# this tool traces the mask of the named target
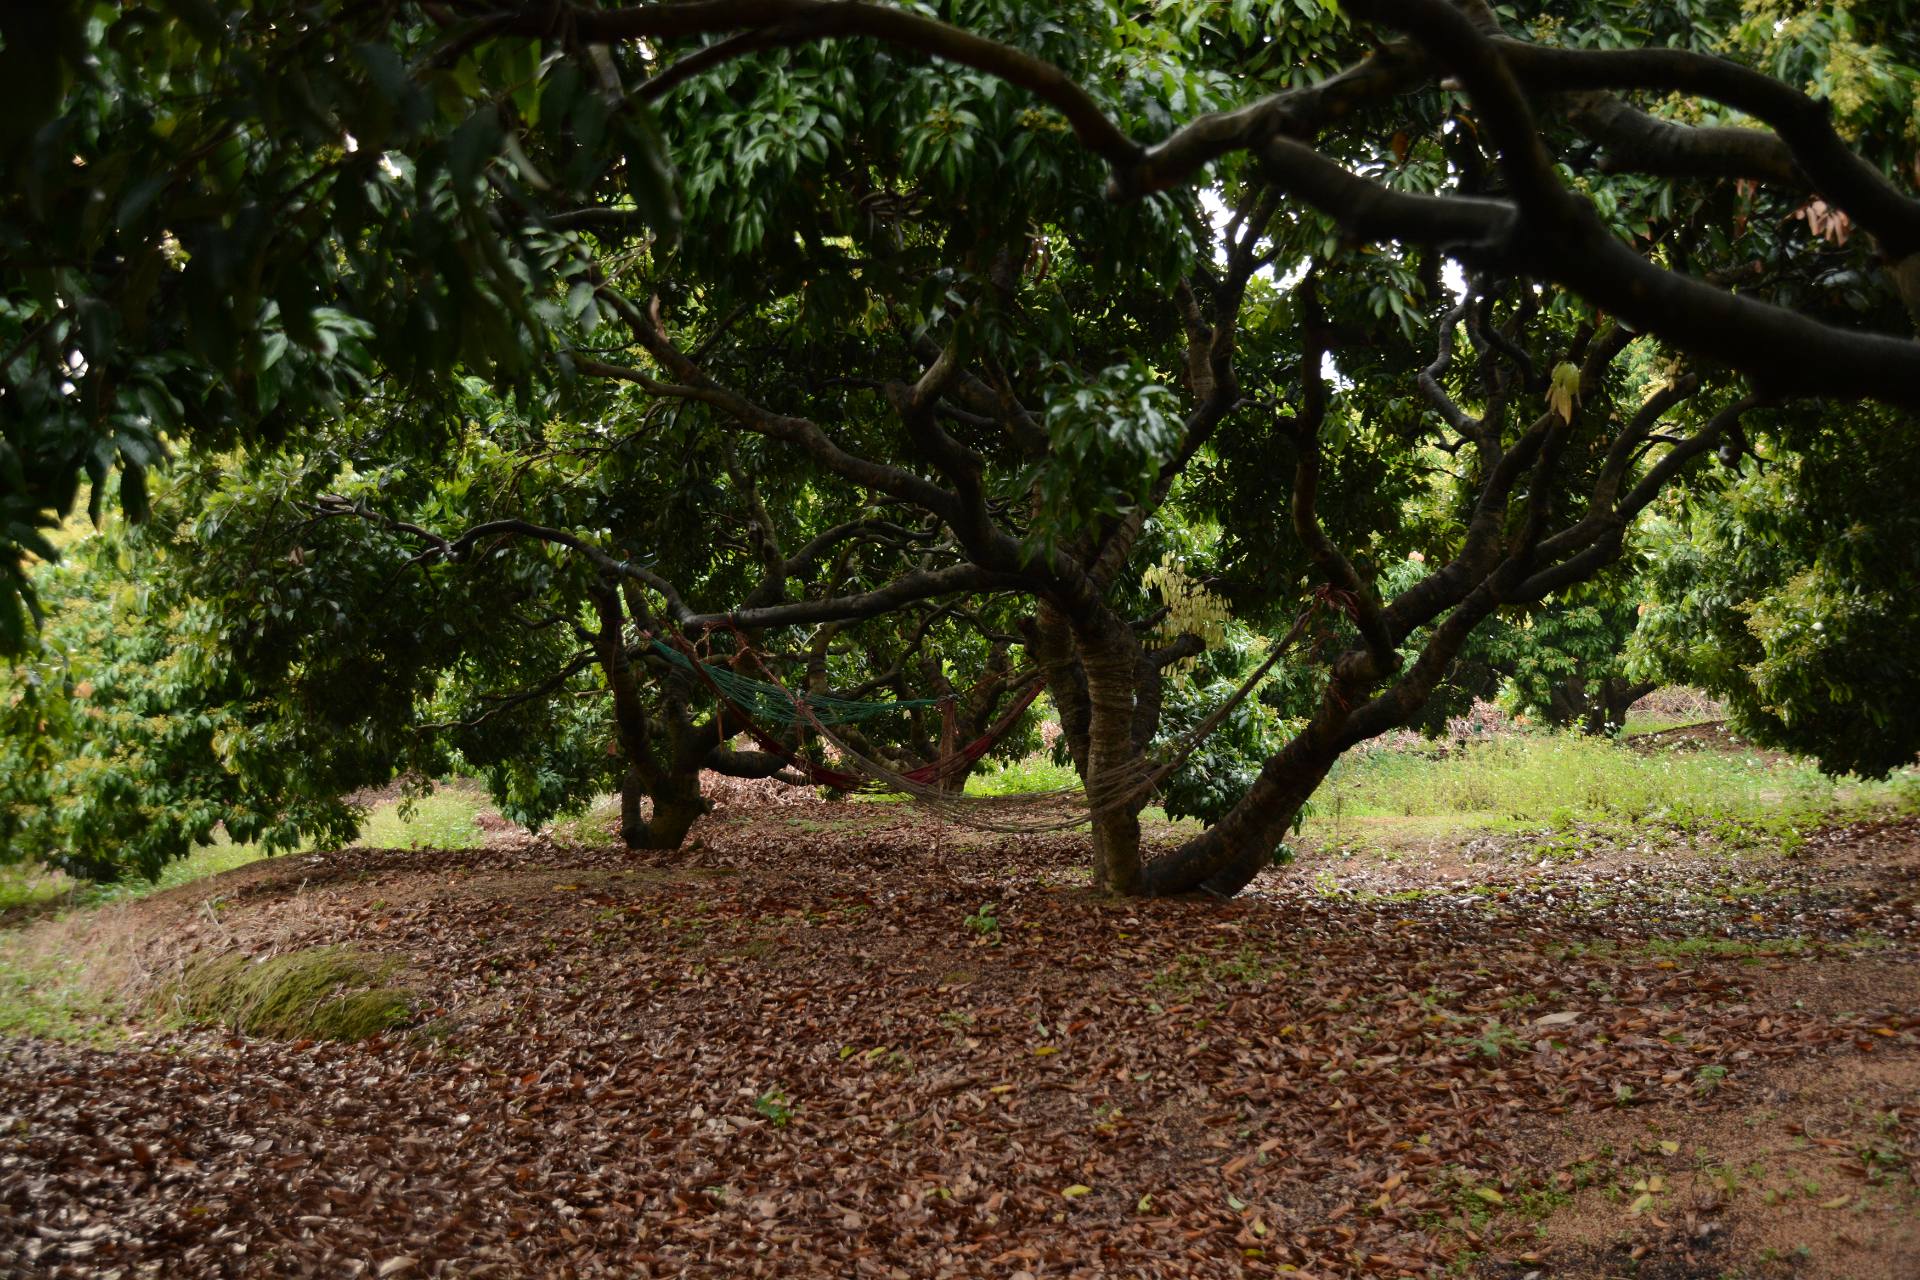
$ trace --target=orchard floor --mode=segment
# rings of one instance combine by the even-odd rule
[[[1649,833],[1628,842],[1479,835],[1379,843],[1352,857],[1311,850],[1234,902],[1102,902],[1087,894],[1079,837],[970,837],[931,826],[905,806],[811,804],[707,821],[689,850],[649,856],[516,839],[457,854],[358,849],[259,863],[100,915],[153,992],[192,954],[346,943],[400,959],[419,1024],[358,1046],[246,1039],[150,1024],[110,1047],[0,1039],[0,1276],[1101,1276],[1912,1277],[1920,1249],[1920,828],[1911,818],[1821,831],[1792,853],[1698,847]]]

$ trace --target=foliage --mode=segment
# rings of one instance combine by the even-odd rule
[[[225,10],[193,0],[173,0],[158,7],[87,3],[7,6],[1,28],[0,251],[10,262],[0,308],[0,366],[10,393],[0,401],[0,652],[24,643],[25,552],[52,558],[35,528],[70,509],[84,474],[98,503],[111,467],[122,468],[121,504],[136,520],[147,514],[146,477],[174,441],[205,447],[296,436],[386,379],[432,402],[456,365],[523,395],[567,314],[548,286],[586,269],[573,238],[548,226],[539,210],[568,208],[599,192],[631,211],[631,230],[675,231],[679,209],[650,111],[609,88],[640,54],[629,47],[605,53],[600,69],[546,55],[537,40],[481,30],[451,46],[411,8],[263,3]],[[430,438],[440,414],[425,405],[412,421]]]
[[[271,0],[240,8],[80,6],[0,28],[16,115],[1,132],[0,251],[24,265],[0,300],[4,613],[36,581],[75,610],[35,639],[0,615],[0,641],[27,654],[7,691],[8,849],[54,849],[81,873],[154,872],[220,827],[277,848],[351,831],[355,789],[471,769],[508,817],[538,825],[620,790],[627,840],[672,846],[700,815],[699,772],[777,775],[806,743],[798,723],[740,745],[729,699],[654,642],[827,696],[915,704],[859,730],[858,750],[904,764],[937,758],[950,724],[976,737],[1034,666],[1046,677],[1075,771],[1093,793],[1199,722],[1299,617],[1298,654],[1204,743],[1167,794],[1208,830],[1148,867],[1133,812],[1095,822],[1096,882],[1120,892],[1236,892],[1260,868],[1344,751],[1397,727],[1433,728],[1504,681],[1517,705],[1604,728],[1631,699],[1619,652],[1640,600],[1624,572],[1660,495],[1718,488],[1712,455],[1799,474],[1763,501],[1846,511],[1852,430],[1806,397],[1911,402],[1908,309],[1920,293],[1920,208],[1906,195],[1916,58],[1903,3],[1552,4],[1461,12],[1446,4],[1023,5],[996,0],[909,7],[358,6],[338,13]],[[1724,626],[1713,659],[1752,674],[1756,704],[1841,766],[1890,767],[1906,732],[1848,743],[1845,716],[1802,708],[1817,688],[1862,694],[1818,668],[1815,622],[1859,645],[1897,621],[1899,567],[1870,550],[1842,569],[1791,536],[1821,572],[1739,595],[1766,652],[1739,658]],[[156,518],[63,581],[39,529],[118,468],[122,506]],[[1843,134],[1827,135],[1798,85],[1830,97]],[[188,450],[161,486],[147,480],[166,443]],[[1027,749],[1033,715],[1000,740],[1002,759]],[[1877,574],[1882,596],[1858,610],[1853,585]]]
[[[192,640],[191,622],[135,566],[157,567],[159,553],[140,541],[104,536],[83,541],[64,561],[41,568],[41,594],[60,605],[28,658],[0,680],[0,714],[8,729],[0,737],[0,846],[15,858],[31,856],[79,878],[109,881],[128,869],[154,879],[168,862],[213,839],[217,829],[243,844],[260,841],[269,852],[293,847],[306,839],[350,839],[354,823],[336,794],[310,799],[288,795],[282,771],[291,761],[269,759],[247,749],[255,709],[231,696],[208,696],[222,677]]]
[[[1909,764],[1920,749],[1920,728],[1910,711],[1920,697],[1920,667],[1909,639],[1920,621],[1920,520],[1907,488],[1920,461],[1920,442],[1890,420],[1862,414],[1841,437],[1817,436],[1802,452],[1769,454],[1691,504],[1655,557],[1649,579],[1653,603],[1635,640],[1634,659],[1640,670],[1677,683],[1693,683],[1727,700],[1737,728],[1763,744],[1816,757],[1828,771],[1882,777]]]
[[[1078,776],[1071,766],[1059,762],[1044,754],[1032,754],[1021,758],[1001,762],[970,777],[967,784],[967,793],[988,796],[1016,795],[1069,790],[1080,784]]]
[[[1001,927],[998,915],[998,903],[985,903],[964,918],[964,922],[969,931],[973,933],[977,939],[988,941],[998,941],[1001,933]]]
[[[1170,552],[1141,573],[1142,589],[1158,593],[1167,616],[1157,626],[1157,634],[1163,639],[1174,640],[1187,635],[1196,636],[1210,648],[1226,643],[1231,614],[1226,602],[1189,576],[1184,566]],[[1187,658],[1177,669],[1190,669],[1195,661]]]
[[[1628,679],[1627,646],[1638,624],[1638,604],[1633,600],[1610,599],[1596,591],[1582,593],[1574,601],[1535,610],[1518,623],[1489,634],[1492,664],[1508,678],[1507,693],[1516,710],[1556,725],[1597,721],[1609,732],[1618,732],[1624,724],[1624,706],[1614,707],[1603,700],[1609,690],[1633,691]]]
[[[1266,758],[1280,745],[1283,727],[1279,713],[1259,696],[1242,699],[1212,733],[1203,738],[1185,764],[1162,784],[1161,803],[1170,818],[1193,817],[1211,825],[1245,794]],[[1223,704],[1264,656],[1264,646],[1256,647],[1258,638],[1238,627],[1227,630],[1224,643],[1210,650],[1189,673],[1183,673],[1167,682],[1160,731],[1165,740],[1180,740]]]
[[[1114,366],[1050,399],[1045,413],[1050,442],[1049,461],[1037,484],[1038,530],[1051,537],[1068,538],[1094,530],[1104,518],[1129,512],[1148,498],[1164,457],[1178,444],[1178,417],[1171,389],[1153,380],[1149,370],[1133,366]]]

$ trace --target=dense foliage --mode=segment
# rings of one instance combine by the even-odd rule
[[[1882,776],[1911,762],[1920,750],[1920,728],[1912,709],[1920,703],[1920,673],[1911,639],[1920,620],[1920,514],[1907,487],[1920,464],[1920,439],[1875,415],[1862,414],[1845,436],[1816,436],[1805,453],[1766,453],[1718,491],[1699,497],[1673,542],[1656,559],[1650,582],[1655,601],[1634,641],[1637,664],[1651,676],[1699,685],[1728,700],[1739,729],[1767,745],[1815,757],[1830,771]]]

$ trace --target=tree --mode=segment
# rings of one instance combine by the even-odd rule
[[[1845,147],[1820,109],[1784,85],[1694,50],[1559,49],[1498,34],[1491,11],[1436,3],[1351,8],[1405,29],[1412,39],[1326,80],[1187,126],[1153,149],[1136,146],[1087,90],[1010,52],[916,18],[855,7],[776,6],[786,24],[695,55],[703,71],[727,57],[853,30],[900,40],[1006,75],[1057,105],[1113,168],[1119,194],[1166,189],[1208,161],[1227,161],[1235,212],[1218,272],[1198,254],[1161,304],[1187,338],[1148,348],[1160,367],[1120,369],[1068,395],[1022,395],[1015,376],[966,361],[975,342],[958,318],[891,398],[899,423],[937,479],[842,448],[818,421],[774,408],[705,370],[656,305],[616,307],[662,373],[636,371],[635,386],[724,411],[741,429],[798,445],[830,472],[936,514],[956,530],[969,560],[1040,599],[1036,646],[1099,815],[1094,824],[1100,882],[1117,891],[1237,890],[1258,868],[1341,750],[1416,715],[1479,624],[1498,610],[1532,606],[1616,561],[1627,529],[1657,496],[1772,404],[1819,391],[1913,404],[1919,345],[1874,331],[1805,292],[1805,268],[1769,225],[1723,217],[1733,176],[1777,183],[1797,202],[1811,183],[1878,240],[1893,270],[1862,275],[1868,323],[1903,326],[1919,204]],[[1324,580],[1351,618],[1350,646],[1330,656],[1323,703],[1219,824],[1168,859],[1142,866],[1135,818],[1102,787],[1136,767],[1143,748],[1140,640],[1105,598],[1144,518],[1203,449],[1254,471],[1223,482],[1230,500],[1251,506],[1276,467],[1294,482],[1232,536],[1268,531],[1274,505],[1292,506],[1292,546],[1261,555],[1275,602],[1291,561]],[[1390,469],[1445,473],[1429,579],[1388,600],[1378,594],[1378,555],[1395,541],[1378,517],[1342,530],[1321,489],[1338,465],[1372,454]],[[1093,527],[1034,529],[984,500],[997,487],[985,427],[1014,442],[1036,421],[1047,427],[1034,514],[1090,472],[1108,493],[1137,476],[1142,483]],[[1605,92],[1651,88],[1714,94],[1775,127],[1734,136],[1654,118]],[[1568,186],[1549,149],[1591,152],[1600,142],[1613,168],[1709,183],[1690,203],[1666,183],[1587,170]],[[589,20],[587,38],[669,37],[689,31],[644,8]],[[1431,287],[1444,253],[1466,265],[1466,290],[1449,306]],[[1698,274],[1739,269],[1757,256],[1761,278],[1737,295],[1709,285]],[[1268,299],[1253,277],[1270,266],[1301,279],[1291,296]],[[1408,127],[1384,137],[1365,110],[1391,101]],[[963,441],[940,422],[943,400],[973,416]],[[1356,256],[1340,247],[1342,236],[1401,245]],[[1318,208],[1340,231],[1290,205],[1283,219],[1280,193]],[[1466,102],[1431,88],[1444,72],[1459,78]],[[707,100],[708,128],[743,126]],[[1322,367],[1331,356],[1351,388],[1330,388]],[[1079,464],[1068,477],[1043,473],[1064,452]],[[1078,517],[1099,505],[1073,493],[1063,509]],[[1238,364],[1260,367],[1261,383],[1243,390]],[[1460,329],[1472,344],[1472,366],[1455,358]],[[1390,310],[1401,331],[1366,330]],[[1564,112],[1566,90],[1592,94]],[[1341,277],[1315,267],[1339,257]]]
[[[540,323],[514,329],[515,360],[488,356],[523,404],[575,405],[618,393],[640,422],[679,422],[742,473],[737,499],[785,482],[804,511],[878,511],[911,537],[832,590],[790,594],[783,574],[704,580],[697,566],[648,565],[676,541],[628,549],[604,522],[553,540],[537,518],[421,524],[372,502],[344,504],[373,536],[410,538],[430,569],[508,534],[565,549],[596,604],[608,666],[642,627],[737,658],[803,649],[801,628],[856,623],[958,599],[1032,614],[1021,638],[1047,684],[1093,804],[1096,881],[1116,893],[1237,892],[1260,870],[1342,751],[1422,715],[1484,623],[1545,608],[1620,561],[1632,529],[1663,493],[1697,482],[1706,461],[1770,432],[1804,453],[1840,424],[1789,430],[1811,396],[1878,401],[1903,433],[1920,398],[1920,344],[1908,337],[1920,288],[1920,206],[1894,173],[1913,153],[1900,93],[1917,58],[1894,5],[1852,7],[1825,37],[1837,49],[1879,25],[1881,75],[1848,81],[1844,124],[1787,79],[1805,70],[1736,3],[1629,13],[1664,44],[1629,48],[1605,10],[1549,5],[1523,39],[1517,15],[1469,0],[1303,6],[1167,4],[1146,22],[1091,1],[1043,14],[990,0],[923,11],[814,0],[713,0],[627,7],[511,3],[485,13],[422,7],[434,30],[412,74],[487,46],[542,88],[564,68],[623,68],[682,172],[683,236],[635,241],[635,223],[663,223],[589,164],[562,214],[522,182],[579,141],[504,106],[512,79],[483,76],[458,104],[501,124],[452,198],[539,266],[493,276]],[[1163,511],[1217,523],[1221,544],[1189,576],[1218,582],[1239,621],[1298,639],[1313,707],[1203,835],[1150,864],[1139,847],[1140,778],[1163,731],[1167,677],[1195,642],[1160,643],[1141,579]],[[355,276],[374,344],[395,340],[379,261]],[[389,466],[430,451],[431,432],[402,425],[377,441]],[[443,404],[432,370],[409,384],[389,356],[365,376]],[[1400,587],[1385,572],[1417,552],[1432,572]],[[1772,74],[1714,54],[1720,48],[1770,60]]]
[[[1652,603],[1633,644],[1634,661],[1649,676],[1697,685],[1726,700],[1736,728],[1762,745],[1816,757],[1829,772],[1883,777],[1920,755],[1920,731],[1911,710],[1920,696],[1920,670],[1909,638],[1920,621],[1920,520],[1906,487],[1920,462],[1920,442],[1882,413],[1861,413],[1841,432],[1833,432],[1811,412],[1782,422],[1789,437],[1803,436],[1805,452],[1788,452],[1784,441],[1759,440],[1738,473],[1694,497],[1648,574]]]
[[[817,502],[791,552],[759,482],[699,427],[625,419],[618,401],[575,399],[576,418],[522,415],[474,385],[468,424],[431,455],[393,451],[379,422],[350,424],[314,455],[209,468],[168,507],[203,512],[181,534],[198,552],[168,578],[196,606],[203,626],[194,641],[251,689],[275,694],[285,723],[323,719],[363,745],[364,786],[454,755],[480,771],[507,816],[534,826],[614,788],[626,795],[623,835],[632,847],[675,848],[702,812],[701,772],[807,781],[794,766],[802,741],[780,723],[753,748],[732,744],[743,731],[764,732],[734,695],[719,697],[709,667],[639,588],[661,583],[673,607],[708,593],[743,602],[722,620],[751,627],[758,612],[783,617],[792,583],[817,578],[820,591],[847,592],[881,562],[918,551],[922,540],[881,516]],[[800,687],[819,695],[865,697],[896,683],[944,618],[928,615],[892,641],[848,629],[845,639],[880,644],[840,663],[831,631],[818,632]],[[1004,642],[982,652],[986,677],[957,702],[960,724],[996,713],[1008,686]],[[876,674],[850,688],[831,667]],[[661,547],[642,567],[636,547]],[[289,759],[289,786],[306,766]],[[893,668],[867,665],[887,652]]]
[[[31,857],[81,878],[110,882],[129,871],[156,878],[163,867],[223,830],[239,842],[259,841],[271,852],[293,848],[304,840],[348,841],[355,833],[354,815],[338,797],[360,781],[315,755],[290,787],[286,762],[308,758],[326,728],[309,720],[274,733],[219,659],[191,642],[193,626],[177,599],[149,584],[164,574],[163,551],[111,525],[106,533],[82,537],[59,563],[38,565],[36,585],[49,609],[49,622],[26,659],[0,677],[0,848],[12,858]]]
[[[0,9],[0,412],[0,653],[20,649],[33,603],[25,556],[52,556],[42,531],[70,510],[85,477],[98,496],[116,465],[127,514],[145,516],[148,471],[186,439],[205,449],[294,438],[379,384],[406,385],[424,404],[411,430],[434,427],[434,396],[457,368],[524,395],[534,371],[554,356],[549,336],[567,305],[552,287],[585,268],[565,224],[548,215],[619,193],[627,225],[672,234],[678,210],[648,110],[620,88],[644,56],[632,48],[548,62],[541,41],[492,34],[493,23],[452,19],[435,5],[274,2],[217,7],[202,0],[164,0],[156,7],[57,0]]]
[[[1616,570],[1532,607],[1495,614],[1478,628],[1407,727],[1436,738],[1445,734],[1455,719],[1469,714],[1477,702],[1501,700],[1516,713],[1557,728],[1572,728],[1590,735],[1619,732],[1628,709],[1657,685],[1629,675],[1628,645],[1638,622],[1639,602],[1623,595],[1635,586],[1635,578]],[[1383,570],[1382,590],[1397,594],[1429,576],[1419,558]]]

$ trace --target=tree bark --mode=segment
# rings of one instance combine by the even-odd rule
[[[645,828],[645,848],[656,850],[678,849],[693,825],[710,807],[701,794],[699,786],[700,770],[696,767],[690,770],[677,767],[658,780],[658,785],[651,789],[653,813]]]
[[[1146,794],[1128,795],[1128,788],[1136,784],[1144,756],[1138,745],[1139,711],[1137,695],[1144,654],[1130,626],[1098,604],[1073,618],[1044,602],[1038,610],[1031,649],[1045,672],[1072,762],[1081,778],[1092,807],[1093,881],[1096,889],[1119,895],[1134,895],[1143,891],[1139,812],[1145,807]]]
[[[629,761],[622,780],[620,835],[627,849],[646,848],[647,830],[643,807],[646,794],[646,788],[637,765]]]
[[[1267,866],[1340,754],[1332,718],[1324,713],[1265,763],[1250,790],[1216,824],[1168,855],[1145,866],[1141,891],[1156,896],[1173,896],[1197,892],[1225,898],[1239,893]]]
[[[1626,678],[1615,676],[1603,682],[1598,710],[1601,720],[1599,727],[1588,729],[1592,733],[1618,734],[1623,727],[1628,712],[1633,705],[1657,687],[1654,683],[1631,683]]]
[[[1141,831],[1139,815],[1147,796],[1127,793],[1135,784],[1144,757],[1136,744],[1137,683],[1142,667],[1141,648],[1130,627],[1109,613],[1075,629],[1081,669],[1085,682],[1088,712],[1084,781],[1093,812],[1094,882],[1096,889],[1127,897],[1142,889]]]

